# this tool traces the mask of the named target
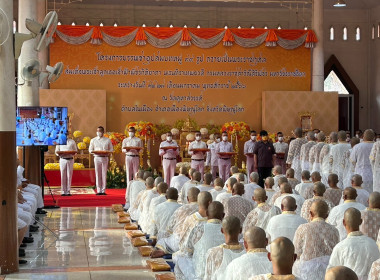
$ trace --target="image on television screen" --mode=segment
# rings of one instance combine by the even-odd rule
[[[44,146],[65,145],[67,141],[68,125],[68,107],[17,107],[16,124],[16,146]]]

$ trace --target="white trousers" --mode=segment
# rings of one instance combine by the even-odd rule
[[[96,181],[97,193],[104,193],[106,188],[107,180],[107,174],[109,158],[107,157],[102,157],[96,156],[94,159],[95,170],[96,176]]]
[[[42,188],[40,186],[32,184],[28,184],[27,188],[32,188],[37,191],[37,206],[38,208],[42,208],[44,207],[44,203],[42,193]]]
[[[67,160],[62,158],[60,160],[61,184],[61,188],[62,194],[69,194],[70,192],[72,180],[73,171],[74,159]]]
[[[138,157],[129,156],[127,155],[125,160],[126,166],[126,173],[127,185],[132,179],[133,181],[134,174],[136,174],[138,172],[139,168],[139,157],[137,156]]]

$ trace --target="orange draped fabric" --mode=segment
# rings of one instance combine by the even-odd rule
[[[255,38],[263,34],[269,30],[265,29],[243,29],[234,28],[230,29],[233,34],[239,37],[244,38]]]
[[[117,37],[122,37],[127,35],[131,33],[137,29],[139,27],[126,27],[122,26],[122,27],[105,26],[100,29],[105,33],[110,36]]]
[[[209,39],[217,35],[218,35],[226,29],[218,28],[220,29],[214,28],[188,28],[189,32],[190,32],[195,35],[202,38],[203,39]]]
[[[68,36],[77,37],[82,36],[87,33],[91,31],[94,27],[92,26],[79,26],[63,25],[59,25],[58,27],[57,25],[57,30]]]
[[[159,27],[147,27],[143,29],[155,37],[159,39],[165,39],[169,38],[173,36],[185,28],[181,28]]]
[[[227,29],[223,39],[223,42],[233,42],[235,41],[232,33],[230,29]]]

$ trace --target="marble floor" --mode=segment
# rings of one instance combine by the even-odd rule
[[[133,247],[130,241],[126,236],[122,225],[117,224],[117,215],[113,213],[110,207],[84,207],[80,208],[63,208],[51,210],[41,220],[53,233],[46,229],[33,233],[34,243],[30,244],[25,248],[27,264],[21,265],[18,273],[7,275],[4,279],[35,279],[48,280],[78,279],[82,280],[119,279],[134,279],[138,280],[155,279],[155,274],[146,267],[146,259],[140,256],[137,249]]]

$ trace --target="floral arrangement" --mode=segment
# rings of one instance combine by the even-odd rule
[[[127,137],[124,134],[116,132],[108,132],[104,134],[104,136],[110,139],[112,143],[114,149],[114,153],[121,153],[122,151],[122,144],[123,140]]]
[[[77,146],[79,150],[83,150],[87,148],[87,147],[86,143],[82,142],[79,142],[77,145]]]
[[[83,138],[83,142],[88,145],[90,144],[91,138],[87,136]]]
[[[234,121],[232,122],[228,122],[223,125],[220,131],[221,132],[225,131],[228,133],[228,137],[234,136],[232,137],[237,137],[238,140],[248,138],[250,133],[250,128],[246,123],[241,121],[239,122]]]
[[[146,139],[150,138],[154,138],[156,133],[156,128],[154,124],[150,122],[140,121],[136,122],[132,122],[128,123],[125,129],[125,135],[128,135],[128,130],[130,127],[134,127],[136,130],[136,135],[134,136],[141,138],[141,139],[145,138]]]
[[[83,134],[81,131],[77,130],[78,131],[74,131],[73,136],[76,138],[78,138],[82,136]]]
[[[169,131],[171,131],[172,127],[170,125],[164,124],[158,124],[160,125],[156,125],[156,135],[160,135],[165,134]]]
[[[161,136],[161,140],[164,141],[166,140],[166,134],[162,134]]]
[[[107,173],[107,188],[126,188],[127,183],[126,182],[126,176],[125,169],[119,167],[116,162],[115,160],[111,159]]]
[[[277,142],[276,141],[276,133],[273,133],[269,132],[268,135],[269,141],[271,141],[273,143]],[[262,138],[259,134],[257,137],[257,141],[261,141],[262,139]]]
[[[200,131],[202,135],[207,135],[208,133],[208,129],[204,127],[199,129],[201,130]]]
[[[44,167],[45,170],[60,170],[60,164],[58,163],[47,163]],[[83,169],[86,167],[81,163],[74,163],[73,169],[76,170]]]
[[[221,131],[221,127],[220,125],[208,124],[204,126],[206,127],[205,128],[209,129],[208,130],[208,133],[211,134],[219,133]]]
[[[172,128],[171,131],[172,135],[179,135],[179,130],[176,128]]]

